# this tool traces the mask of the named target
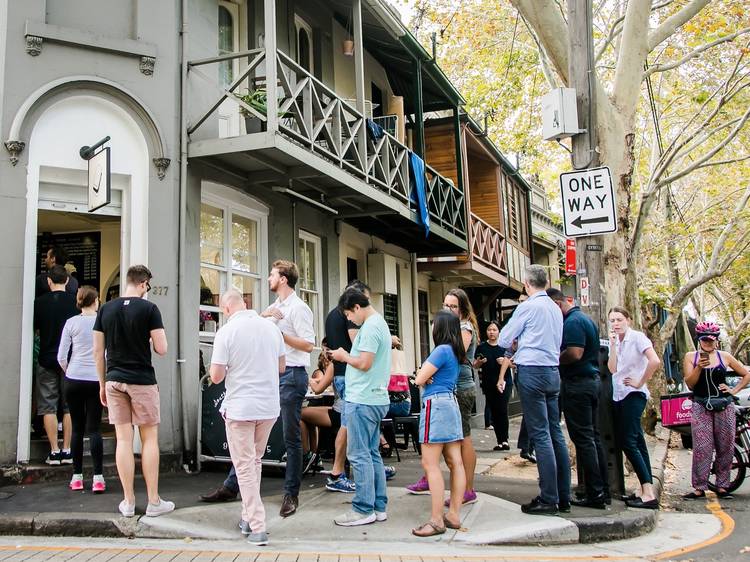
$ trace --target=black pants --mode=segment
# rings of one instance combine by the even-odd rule
[[[570,437],[576,448],[577,461],[583,470],[587,498],[595,498],[602,495],[608,487],[606,483],[606,464],[603,471],[600,465],[600,449],[603,455],[598,427],[598,412],[600,388],[600,378],[589,378],[563,379],[562,384],[561,401],[566,423]]]
[[[618,445],[632,465],[641,484],[652,483],[651,465],[647,446],[641,425],[641,418],[647,402],[646,394],[640,391],[635,391],[628,394],[623,400],[614,402],[614,416],[616,430],[615,434]]]
[[[88,435],[90,444],[90,450],[95,475],[101,475],[103,468],[103,445],[101,431],[102,407],[99,394],[100,387],[98,382],[82,381],[71,379],[65,379],[65,395],[71,417],[72,429],[71,449],[75,474],[82,474],[84,433]]]
[[[497,444],[505,443],[509,441],[508,431],[509,427],[508,412],[508,405],[512,392],[512,384],[506,380],[506,385],[504,390],[501,394],[495,386],[485,389],[485,395],[491,414],[493,428],[496,436]]]

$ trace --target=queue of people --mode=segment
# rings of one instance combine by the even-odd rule
[[[219,306],[226,320],[215,336],[209,376],[214,383],[226,382],[226,394],[220,410],[225,420],[232,469],[222,487],[202,497],[206,502],[242,498],[241,533],[254,545],[268,544],[263,503],[260,495],[261,463],[273,425],[281,418],[287,459],[281,517],[293,516],[299,506],[303,451],[316,450],[316,427],[331,427],[335,434],[333,468],[326,482],[327,490],[353,494],[351,510],[333,519],[337,526],[358,526],[387,520],[387,480],[395,472],[382,461],[381,421],[389,415],[403,415],[403,397],[391,385],[392,348],[401,345],[370,301],[370,288],[357,280],[348,286],[326,318],[323,350],[311,378],[306,374],[315,340],[312,311],[294,290],[300,274],[293,261],[275,260],[267,282],[278,299],[260,314],[248,309],[241,293],[233,288],[220,295]],[[545,515],[569,511],[572,505],[604,510],[611,501],[606,460],[597,423],[600,404],[599,334],[596,324],[549,284],[545,267],[527,266],[524,285],[528,299],[520,304],[502,330],[494,320],[486,326],[486,341],[480,343],[477,320],[467,293],[458,288],[447,292],[432,327],[433,350],[413,380],[422,389],[419,428],[424,476],[406,490],[432,496],[429,520],[411,531],[422,538],[461,528],[460,506],[477,501],[473,480],[476,456],[470,433],[476,370],[490,409],[498,451],[509,450],[508,405],[513,385],[517,385],[524,413],[528,461],[533,446],[539,478],[539,494],[521,507],[523,513]],[[124,517],[135,515],[133,425],[138,426],[142,445],[141,461],[148,497],[146,516],[169,514],[176,506],[159,496],[159,392],[151,357],[167,353],[167,337],[158,307],[145,299],[153,275],[144,265],[129,268],[123,295],[101,306],[96,288],[83,286],[70,295],[68,270],[49,262],[47,289],[35,302],[34,326],[40,338],[36,401],[50,444],[49,464],[73,464],[72,490],[84,490],[83,439],[88,435],[93,466],[92,492],[104,493],[101,411],[106,406],[117,437],[116,464],[124,495],[118,509]],[[699,350],[684,357],[685,382],[694,392],[693,490],[685,499],[704,498],[714,450],[719,494],[726,498],[734,435],[734,413],[730,397],[750,382],[750,372],[730,355],[717,349],[719,327],[710,322],[697,326]],[[640,422],[649,395],[647,383],[661,363],[648,337],[632,328],[628,310],[616,306],[609,311],[610,337],[608,368],[611,372],[617,443],[633,467],[641,486],[623,499],[630,508],[658,509],[649,456]],[[571,499],[569,454],[560,423],[563,415],[581,467],[586,488]],[[333,387],[333,406],[302,409],[309,386],[317,395]],[[450,497],[444,501],[445,484],[439,462],[442,455],[450,470]],[[728,367],[743,377],[739,385],[729,389],[726,381]],[[63,411],[63,448],[58,447],[58,412]]]

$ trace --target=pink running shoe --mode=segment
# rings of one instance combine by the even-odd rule
[[[413,484],[406,486],[407,491],[411,494],[416,495],[426,495],[430,493],[429,486],[428,482],[425,476],[422,476],[419,481]]]
[[[478,498],[476,493],[473,489],[471,490],[466,490],[464,494],[462,505],[466,505],[476,503]],[[450,497],[444,503],[445,507],[450,507]]]
[[[99,494],[104,493],[106,489],[106,485],[103,477],[99,475],[95,475],[92,486],[92,493]]]
[[[69,488],[74,491],[82,491],[84,488],[82,475],[78,474],[74,474],[69,484]]]

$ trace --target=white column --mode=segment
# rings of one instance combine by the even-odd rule
[[[355,69],[355,81],[357,109],[366,118],[365,105],[364,62],[363,54],[364,50],[363,44],[361,0],[353,0],[352,6],[353,16],[354,49]],[[365,122],[363,122],[358,135],[358,147],[363,167],[363,171],[366,171],[367,163],[367,139]]]
[[[277,86],[277,64],[276,17],[275,0],[264,0],[264,45],[266,52],[266,58],[265,62],[266,68],[267,110],[267,131],[269,135],[274,135],[278,127],[278,109]]]

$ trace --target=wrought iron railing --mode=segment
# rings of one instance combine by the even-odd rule
[[[283,135],[373,186],[412,210],[417,212],[417,205],[411,196],[409,169],[409,149],[386,130],[376,137],[368,134],[366,117],[360,111],[338,95],[283,52],[277,52],[276,60],[277,88],[267,88],[264,74],[266,53],[261,48],[251,51],[196,61],[189,63],[190,70],[205,80],[212,81],[195,67],[227,60],[248,58],[249,64],[227,88],[219,88],[220,96],[205,114],[187,128],[190,135],[227,100],[234,101],[247,113],[261,121],[262,128],[266,127],[267,120],[262,108],[249,105],[237,97],[237,90],[242,83],[249,84],[249,90],[275,91],[278,110],[278,129]],[[467,232],[464,196],[463,191],[427,165],[425,185],[431,224],[439,226],[462,239],[466,239]]]
[[[473,213],[471,213],[471,253],[473,259],[494,270],[503,274],[507,274],[507,265],[505,251],[506,249],[505,238],[502,233],[497,230]]]

